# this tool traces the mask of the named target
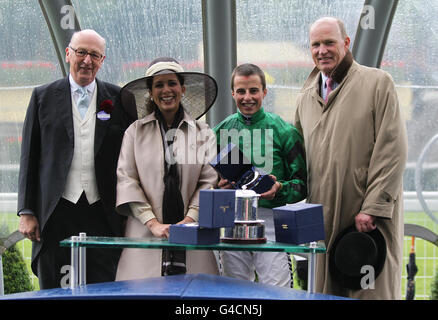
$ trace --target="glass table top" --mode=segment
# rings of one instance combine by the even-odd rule
[[[169,243],[167,239],[151,238],[139,238],[117,237],[105,237],[87,236],[80,239],[76,237],[76,241],[71,237],[60,242],[61,247],[79,247],[108,248],[133,248],[156,249],[207,250],[221,250],[244,251],[276,251],[294,253],[326,253],[325,242],[316,242],[309,244],[298,245],[268,241],[262,244],[234,243],[220,243],[205,245],[194,245]]]

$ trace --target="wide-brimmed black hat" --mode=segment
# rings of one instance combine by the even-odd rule
[[[381,272],[385,263],[387,250],[385,238],[378,228],[370,232],[358,232],[354,225],[343,230],[336,238],[329,253],[329,270],[332,278],[344,287],[355,290],[361,289],[361,279],[367,274],[361,273],[362,267],[367,266],[374,268],[375,280]]]
[[[150,87],[151,79],[156,75],[168,73],[174,73],[183,78],[185,88],[185,92],[182,98],[181,103],[185,111],[194,119],[198,119],[204,115],[211,107],[216,100],[218,88],[216,81],[210,76],[206,74],[197,72],[185,72],[181,65],[173,58],[162,57],[158,58],[151,62],[146,72],[146,76],[130,82],[121,89],[122,104],[135,104],[137,109],[138,116],[139,120],[151,112],[146,109],[146,104],[150,97]]]

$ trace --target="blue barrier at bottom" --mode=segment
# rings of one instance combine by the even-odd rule
[[[100,299],[212,299],[245,299],[278,300],[344,300],[348,298],[315,293],[311,295],[305,291],[285,288],[226,277],[204,274],[188,274],[182,275],[113,282],[91,284],[72,289],[64,289],[60,288],[20,293],[1,296],[0,300],[35,300],[39,299],[50,300],[57,299],[64,300],[81,299],[79,300]]]

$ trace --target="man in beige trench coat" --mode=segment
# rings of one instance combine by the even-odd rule
[[[369,232],[379,227],[387,243],[387,255],[383,270],[373,284],[364,289],[354,291],[340,286],[329,274],[329,254],[317,256],[316,291],[323,293],[362,299],[401,299],[401,285],[403,238],[403,213],[402,180],[407,154],[407,142],[405,126],[401,118],[398,100],[391,76],[382,70],[363,66],[354,61],[349,50],[350,39],[346,34],[344,24],[338,19],[326,17],[315,21],[310,29],[310,46],[312,57],[316,66],[309,76],[298,97],[295,125],[302,134],[304,139],[308,172],[308,202],[323,204],[326,239],[325,243],[329,253],[336,236],[342,231],[353,224],[359,232]],[[332,84],[331,88],[326,87],[326,78],[331,78]]]

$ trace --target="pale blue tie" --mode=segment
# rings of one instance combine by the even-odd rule
[[[77,106],[82,119],[83,119],[87,111],[89,104],[89,97],[86,89],[82,87],[80,87],[76,90],[80,95],[80,96],[77,102]]]

